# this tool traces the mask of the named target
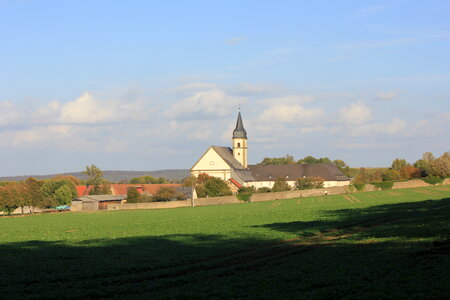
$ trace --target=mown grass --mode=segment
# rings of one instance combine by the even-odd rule
[[[174,297],[205,298],[414,298],[446,298],[450,293],[448,282],[450,266],[450,186],[375,192],[230,205],[162,210],[54,214],[15,218],[0,218],[0,278],[1,296],[8,299],[115,298],[170,298]]]

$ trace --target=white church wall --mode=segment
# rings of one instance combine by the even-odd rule
[[[227,163],[221,158],[213,148],[210,148],[192,168],[191,171],[191,175],[197,176],[202,173],[206,173],[210,176],[221,178],[223,180],[228,180],[231,176],[231,169]]]

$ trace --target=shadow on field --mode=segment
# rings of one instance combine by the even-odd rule
[[[448,280],[450,267],[449,245],[450,221],[450,199],[376,206],[368,208],[333,211],[328,212],[333,221],[274,223],[261,226],[268,229],[297,234],[298,238],[283,242],[244,238],[231,240],[226,237],[217,235],[169,235],[158,237],[145,237],[89,240],[75,245],[68,245],[61,242],[32,241],[0,245],[0,298],[15,299],[26,299],[147,298],[324,298],[432,298],[445,299],[449,294]]]

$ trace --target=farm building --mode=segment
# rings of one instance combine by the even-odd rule
[[[210,146],[207,150],[194,165],[191,169],[191,174],[197,176],[203,173],[220,178],[227,182],[231,189],[235,192],[241,187],[247,187],[254,186],[255,188],[266,187],[272,188],[275,182],[278,178],[282,178],[286,180],[291,187],[295,187],[295,183],[299,178],[312,177],[322,177],[324,180],[324,187],[342,186],[350,184],[350,178],[346,177],[334,164],[306,164],[284,165],[248,165],[248,158],[247,133],[244,127],[240,111],[232,137],[232,148],[219,146]]]
[[[144,184],[140,185],[126,184],[112,184],[110,187],[111,195],[88,195],[92,188],[93,187],[77,186],[78,198],[72,200],[71,209],[73,211],[85,211],[102,210],[107,209],[108,205],[115,204],[121,204],[126,203],[127,193],[130,188],[135,188],[141,195],[152,196],[156,194],[161,187],[169,187],[175,189],[175,191],[184,195],[185,199],[190,200],[197,198],[197,195],[195,189],[191,187],[184,187],[179,184]]]
[[[103,210],[107,209],[107,206],[111,204],[120,204],[124,202],[126,196],[106,195],[85,195],[72,200],[71,207],[71,211],[88,211]]]

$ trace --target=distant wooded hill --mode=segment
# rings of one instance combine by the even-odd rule
[[[117,182],[123,180],[129,180],[134,177],[138,177],[148,175],[154,177],[163,177],[170,180],[175,181],[180,180],[190,175],[190,171],[187,169],[173,169],[169,170],[142,171],[112,171],[108,170],[103,172],[104,174],[104,178],[112,182]],[[44,179],[51,178],[58,175],[70,175],[78,178],[83,180],[88,178],[81,172],[73,172],[69,173],[65,173],[44,175],[28,175],[20,176],[4,177],[0,177],[0,181],[18,181],[25,180],[30,177],[38,179]]]

